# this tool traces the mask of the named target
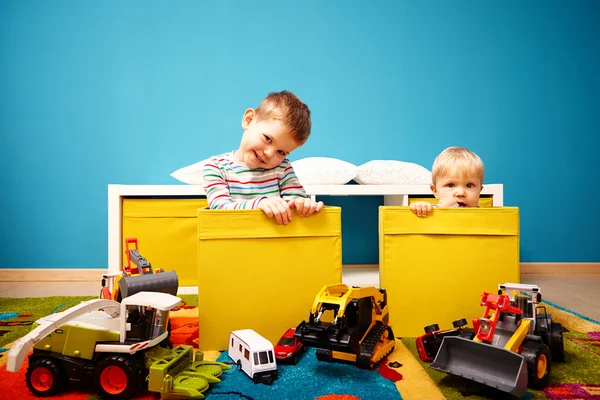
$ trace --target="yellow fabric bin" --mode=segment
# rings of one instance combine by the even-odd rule
[[[518,283],[520,279],[519,260],[519,208],[509,207],[447,209],[435,209],[427,218],[420,218],[414,215],[408,207],[389,207],[383,206],[379,208],[380,274],[381,287],[387,289],[391,322],[396,335],[402,337],[415,337],[423,334],[425,326],[437,323],[441,329],[452,328],[452,321],[465,318],[472,327],[472,318],[481,316],[484,310],[480,305],[481,295],[484,291],[496,293],[498,284],[508,282]]]
[[[251,328],[275,344],[284,332],[308,318],[315,296],[324,285],[341,283],[342,273],[341,230],[341,209],[337,207],[326,207],[318,213],[306,218],[300,217],[294,212],[292,221],[287,225],[278,225],[260,210],[212,210],[204,209],[198,211],[198,237],[199,349],[204,350],[226,350],[230,331]]]
[[[140,254],[148,260],[154,268],[162,268],[166,271],[176,270],[180,286],[197,286],[196,254],[197,220],[197,213],[199,208],[204,208],[208,205],[206,199],[125,199],[123,201],[123,214],[121,246],[122,246],[121,256],[125,265],[127,259],[125,253],[125,238],[137,237]]]

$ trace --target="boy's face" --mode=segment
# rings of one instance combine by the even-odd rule
[[[236,159],[243,162],[251,169],[269,169],[274,168],[281,164],[288,155],[299,146],[291,135],[288,128],[279,120],[272,119],[266,120],[258,120],[254,109],[248,109],[244,114],[242,122],[242,126],[244,132],[240,146],[235,155]]]
[[[461,207],[477,207],[481,191],[483,187],[478,174],[468,171],[458,171],[452,168],[446,175],[437,177],[436,184],[431,186],[432,191],[438,200],[444,199],[445,208],[457,204]]]

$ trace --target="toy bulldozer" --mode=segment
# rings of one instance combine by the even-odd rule
[[[312,346],[317,348],[316,356],[319,361],[331,362],[335,359],[355,363],[359,368],[370,369],[394,349],[395,341],[392,329],[389,323],[387,293],[385,289],[378,289],[373,286],[359,287],[349,287],[344,284],[325,285],[315,298],[308,322],[304,321],[298,325],[293,336],[307,346]]]
[[[547,314],[544,306],[540,305],[541,293],[537,285],[507,284],[499,285],[498,295],[483,292],[481,304],[485,309],[483,317],[473,319],[474,336],[472,340],[458,335],[444,336],[431,368],[447,373],[464,377],[521,397],[525,392],[528,386],[535,389],[541,389],[547,386],[552,361],[564,361],[564,352],[562,330],[561,324],[552,322],[551,316]],[[529,296],[520,295],[527,292]]]

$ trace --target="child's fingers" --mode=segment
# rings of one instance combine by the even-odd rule
[[[322,208],[323,210],[324,205],[325,204],[321,201],[320,201],[317,203],[316,212],[319,212]]]
[[[295,202],[298,215],[303,216],[303,214],[305,210],[305,199],[296,199]]]
[[[307,217],[311,215],[316,212],[317,203],[315,202],[311,199],[305,199],[305,211],[303,214],[303,216]]]
[[[275,205],[277,210],[277,214],[276,217],[279,224],[287,224],[292,218],[292,212],[289,206],[286,201],[280,200],[282,201],[278,201]]]

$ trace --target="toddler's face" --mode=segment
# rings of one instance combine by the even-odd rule
[[[248,111],[247,111],[242,122],[242,126],[245,130],[240,147],[236,153],[236,158],[245,163],[250,169],[269,169],[277,167],[292,151],[299,147],[289,132],[289,130],[281,121],[272,119],[268,120],[257,120],[255,116],[251,116],[247,118]]]
[[[434,195],[440,200],[444,198],[446,205],[457,204],[461,207],[477,207],[481,191],[483,187],[478,174],[467,171],[458,171],[454,169],[449,171],[446,175],[437,177],[436,183],[432,188]]]

